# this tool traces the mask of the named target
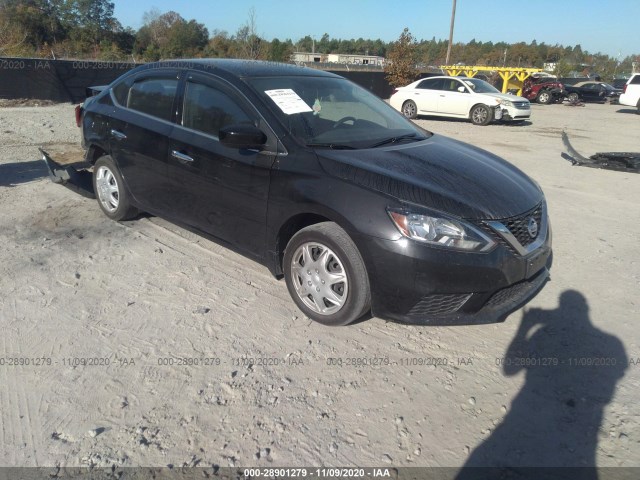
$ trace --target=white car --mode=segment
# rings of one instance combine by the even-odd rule
[[[624,91],[619,98],[619,103],[622,105],[637,107],[637,113],[640,114],[640,73],[636,73],[629,79],[624,87]]]
[[[399,89],[390,97],[390,104],[408,118],[412,119],[420,115],[427,115],[457,118],[467,118],[477,125],[486,125],[496,120],[520,122],[530,118],[531,114],[530,102],[523,97],[507,94],[503,94],[490,84],[480,79],[461,77],[439,76],[419,80]]]

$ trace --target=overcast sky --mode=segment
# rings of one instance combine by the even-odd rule
[[[115,0],[115,14],[122,24],[136,29],[141,26],[143,13],[155,7],[162,12],[175,10],[188,20],[193,19],[205,24],[211,33],[214,29],[225,30],[232,34],[247,21],[249,9],[255,8],[259,35],[269,40],[291,38],[294,42],[308,34],[318,39],[325,33],[335,38],[355,38],[395,40],[406,26],[417,39],[448,39],[452,0],[325,0],[314,2],[299,0],[189,0],[182,2],[171,0]],[[525,0],[516,2],[489,0],[458,0],[454,41],[467,42],[474,38],[479,41],[529,42],[535,39],[540,43],[570,45],[580,44],[584,50],[594,53],[601,52],[616,57],[620,52],[621,58],[633,54],[640,54],[640,0]]]

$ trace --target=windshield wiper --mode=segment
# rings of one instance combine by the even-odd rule
[[[311,143],[306,145],[309,147],[318,148],[340,149],[347,150],[355,149],[355,147],[348,145],[344,144],[326,143]]]
[[[417,136],[416,133],[411,133],[409,134],[401,135],[389,138],[378,142],[368,147],[369,148],[373,148],[389,144],[392,144],[402,140],[413,138]]]

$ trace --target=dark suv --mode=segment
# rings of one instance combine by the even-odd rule
[[[422,130],[372,94],[337,75],[292,65],[230,60],[191,60],[149,64],[131,71],[86,101],[80,116],[87,161],[92,163],[94,188],[102,211],[113,220],[129,219],[146,210],[227,245],[266,265],[275,276],[284,277],[293,300],[308,317],[328,325],[346,325],[369,312],[382,318],[424,324],[481,323],[500,321],[538,292],[547,279],[551,252],[551,236],[544,196],[538,185],[509,163],[475,147]]]

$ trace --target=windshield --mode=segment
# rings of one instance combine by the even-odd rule
[[[479,79],[469,78],[462,78],[461,80],[471,88],[474,92],[479,93],[502,93],[490,84],[485,81]]]
[[[320,148],[371,148],[391,143],[423,140],[430,135],[403,117],[390,106],[366,90],[343,78],[301,76],[252,78],[246,80],[267,103],[289,132],[305,145]]]

